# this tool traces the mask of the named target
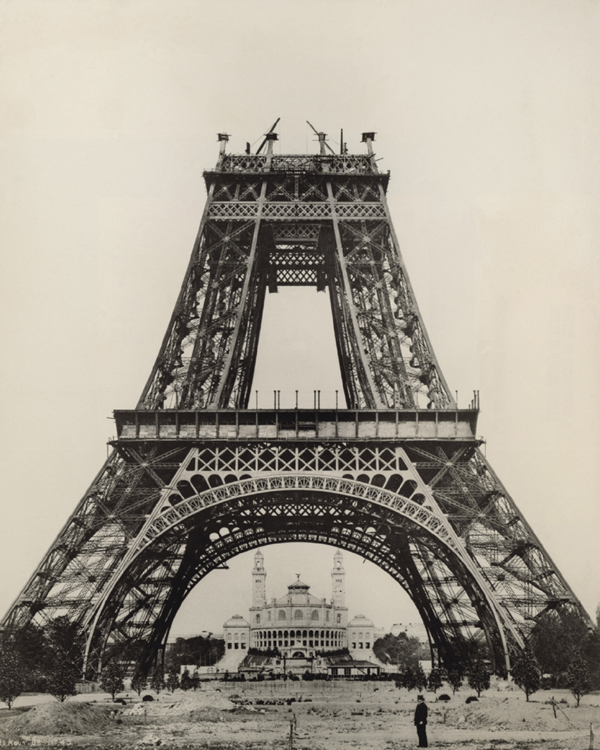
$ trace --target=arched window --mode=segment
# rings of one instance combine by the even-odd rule
[[[303,614],[302,610],[299,609],[294,612],[294,619],[297,620],[303,620]]]
[[[318,610],[313,610],[311,614],[311,620],[314,621],[318,621],[319,619],[319,614]]]
[[[342,618],[341,614],[339,612],[336,617],[336,622],[337,624],[341,624]]]
[[[278,620],[281,621],[285,621],[286,619],[286,612],[283,610],[279,610],[278,615]]]
[[[260,624],[261,621],[260,614],[256,614],[255,618],[256,624]]]

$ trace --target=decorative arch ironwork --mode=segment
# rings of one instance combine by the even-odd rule
[[[108,642],[130,647],[133,641],[146,643],[144,660],[149,663],[156,651],[163,647],[168,631],[183,600],[204,576],[239,553],[268,544],[302,541],[333,545],[362,555],[390,574],[413,599],[426,625],[432,647],[443,663],[451,665],[453,657],[452,641],[477,632],[484,636],[496,665],[503,670],[510,647],[519,646],[519,638],[505,613],[500,611],[473,561],[444,517],[436,510],[382,488],[341,477],[287,474],[242,480],[207,490],[154,513],[138,536],[87,623],[89,628],[88,653],[90,664],[99,659]],[[185,548],[170,580],[169,595],[164,597],[165,587],[156,588],[154,598],[142,582],[151,582],[159,561],[176,560],[175,550]],[[440,568],[444,573],[447,589],[443,596],[439,592]],[[435,566],[435,578],[428,575]]]

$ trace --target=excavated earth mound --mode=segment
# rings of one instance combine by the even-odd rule
[[[181,695],[175,700],[167,696],[156,701],[138,703],[124,711],[122,715],[125,723],[137,723],[136,720],[143,716],[146,723],[168,724],[205,721],[210,722],[221,722],[231,720],[233,714],[237,714],[240,710],[236,704],[230,701],[218,691],[203,691],[186,695]]]
[[[38,705],[33,707],[28,711],[5,722],[2,728],[3,734],[12,735],[59,735],[63,734],[86,735],[94,734],[103,730],[112,725],[109,715],[110,709],[92,706],[81,703],[62,703],[57,702]]]
[[[444,724],[455,727],[494,728],[495,730],[526,731],[560,731],[574,728],[565,715],[560,715],[555,719],[550,705],[540,705],[539,703],[509,700],[505,699],[498,702],[487,701],[482,697],[481,701],[445,710],[441,709],[439,714],[446,714]]]

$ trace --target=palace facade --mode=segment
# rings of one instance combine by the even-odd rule
[[[300,579],[300,574],[288,587],[287,593],[278,598],[267,599],[266,582],[266,572],[263,555],[259,549],[255,554],[252,572],[252,605],[249,610],[248,622],[238,614],[224,623],[224,635],[227,661],[241,661],[250,647],[267,653],[276,651],[288,659],[310,659],[322,653],[348,649],[353,658],[368,659],[374,656],[372,650],[375,633],[374,624],[361,614],[348,623],[348,610],[345,599],[345,574],[342,552],[335,551],[331,573],[332,585],[331,600],[316,597],[309,592],[310,587]]]

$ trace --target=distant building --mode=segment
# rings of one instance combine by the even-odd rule
[[[350,678],[348,677],[367,677],[375,675],[379,676],[382,670],[382,668],[380,664],[364,660],[354,660],[346,661],[339,659],[330,659],[326,666],[328,676],[335,678],[340,677]]]
[[[248,645],[250,641],[250,628],[249,624],[244,618],[239,615],[235,615],[224,624],[224,635],[228,649],[247,651]]]
[[[352,656],[356,659],[360,660],[369,659],[373,654],[372,648],[375,638],[375,628],[373,623],[363,615],[358,615],[349,622],[347,630],[348,648]]]
[[[223,636],[219,633],[204,630],[199,632],[195,631],[196,632],[180,633],[182,632],[168,634],[167,646],[171,646],[176,643],[178,639],[182,639],[186,640],[199,637],[205,638],[211,638],[217,640],[222,640]]]
[[[223,662],[230,669],[242,661],[249,647],[266,653],[276,651],[286,659],[312,659],[320,653],[348,649],[352,658],[361,661],[375,660],[372,649],[375,636],[375,625],[363,615],[358,615],[348,622],[348,610],[345,599],[345,574],[342,552],[336,551],[331,572],[332,584],[332,597],[330,601],[312,595],[309,591],[309,586],[300,579],[300,574],[288,587],[287,593],[278,598],[267,599],[266,584],[266,572],[263,555],[260,550],[255,553],[252,574],[252,603],[247,621],[238,614],[231,618],[222,626],[226,650]]]
[[[223,635],[225,642],[225,654],[218,664],[218,670],[232,672],[236,671],[239,665],[247,655],[250,642],[250,625],[244,618],[239,615],[234,615],[223,626]]]
[[[393,625],[390,631],[392,635],[397,636],[404,632],[408,637],[416,637],[422,644],[427,644],[429,640],[426,628],[422,622],[402,624],[397,623]]]

